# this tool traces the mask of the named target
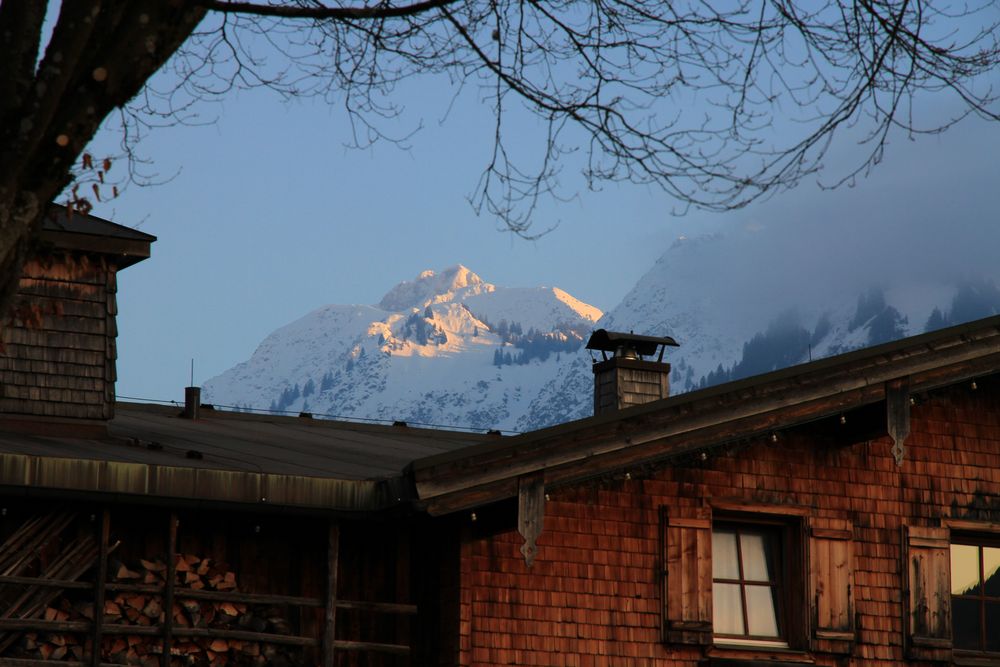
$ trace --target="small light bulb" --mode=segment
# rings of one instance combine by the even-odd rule
[[[843,425],[847,423],[847,420],[845,415],[840,415],[839,420],[840,424]]]
[[[473,522],[477,521],[477,516],[475,512],[472,512],[470,516],[471,521]]]

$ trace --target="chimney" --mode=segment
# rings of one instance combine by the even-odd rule
[[[0,428],[54,432],[61,429],[83,437],[99,437],[114,414],[116,359],[117,272],[148,257],[153,236],[89,215],[71,212],[54,204],[43,223],[34,253],[26,259],[10,313],[5,313],[0,341]]]
[[[199,410],[201,402],[201,388],[196,386],[185,387],[185,408],[181,415],[184,418],[195,420],[199,418]]]
[[[600,351],[604,360],[593,364],[594,382],[594,414],[599,415],[665,398],[669,395],[669,384],[670,364],[662,361],[666,346],[679,346],[673,338],[645,336],[599,329],[593,333],[587,344],[586,349]]]

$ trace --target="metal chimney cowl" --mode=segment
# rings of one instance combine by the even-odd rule
[[[595,416],[669,397],[669,384],[670,364],[662,361],[664,351],[667,346],[679,346],[673,338],[645,336],[630,333],[610,332],[600,328],[594,332],[587,344],[587,349],[601,351],[603,360],[593,364],[594,382],[594,412]],[[645,359],[656,356],[656,361]]]

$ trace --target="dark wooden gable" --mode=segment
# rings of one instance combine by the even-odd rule
[[[0,342],[0,413],[7,422],[21,418],[65,418],[103,422],[113,417],[117,327],[116,271],[148,256],[153,237],[91,216],[70,216],[62,212],[45,222],[37,251],[25,263],[11,310],[4,319]]]

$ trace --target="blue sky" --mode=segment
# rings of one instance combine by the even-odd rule
[[[390,287],[423,271],[463,263],[489,281],[506,286],[553,285],[604,310],[613,308],[677,235],[733,226],[760,225],[775,229],[781,252],[759,260],[764,267],[792,254],[821,252],[839,259],[827,263],[830,274],[814,279],[837,281],[835,266],[848,271],[853,257],[867,269],[944,257],[948,266],[988,267],[996,263],[1000,128],[970,121],[948,133],[912,141],[896,136],[876,174],[854,186],[827,193],[809,182],[772,200],[724,215],[692,211],[680,218],[670,214],[676,203],[653,187],[609,183],[597,192],[583,190],[567,202],[545,201],[535,216],[537,229],[556,227],[535,242],[502,232],[490,216],[477,217],[467,201],[491,148],[492,116],[472,90],[450,107],[449,89],[439,80],[410,81],[396,93],[407,109],[401,129],[422,125],[405,150],[389,143],[362,150],[346,148],[351,132],[342,109],[313,100],[284,103],[266,91],[243,92],[199,109],[204,124],[157,129],[140,146],[164,182],[152,187],[129,187],[117,200],[97,206],[95,213],[158,236],[152,258],[124,271],[119,278],[119,396],[181,401],[194,358],[196,385],[247,358],[267,333],[326,303],[376,303]],[[829,158],[835,168],[857,156],[847,140]],[[92,147],[98,157],[114,151],[115,133],[109,130]],[[567,191],[577,191],[573,155],[567,162]],[[534,129],[528,121],[523,127],[527,149]]]

